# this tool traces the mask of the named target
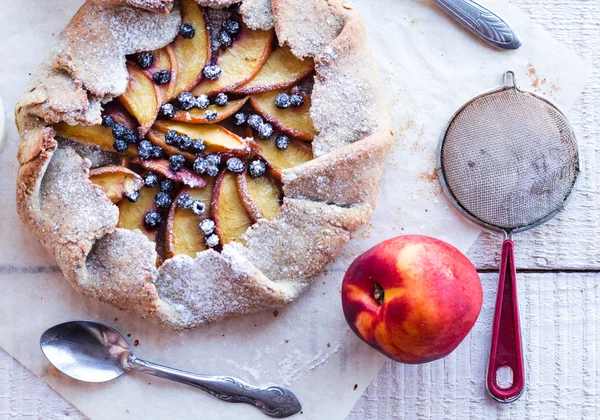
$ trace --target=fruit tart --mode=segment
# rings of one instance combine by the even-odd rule
[[[377,71],[360,15],[340,0],[322,0],[87,0],[69,23],[38,70],[14,112],[20,136],[17,202],[19,215],[54,258],[67,279],[83,294],[175,329],[192,328],[229,317],[279,307],[296,299],[372,214],[386,153],[392,141],[391,126]]]

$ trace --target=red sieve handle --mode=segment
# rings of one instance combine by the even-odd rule
[[[501,265],[493,327],[493,332],[487,376],[487,389],[494,399],[506,403],[514,401],[519,398],[524,389],[525,383],[522,347],[520,326],[517,295],[516,270],[514,263],[514,244],[512,240],[508,239],[503,242]],[[509,374],[512,370],[512,383],[504,385],[498,383],[499,376],[498,371],[503,368],[510,368]]]

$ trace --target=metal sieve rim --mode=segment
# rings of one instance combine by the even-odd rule
[[[504,73],[502,85],[483,92],[470,99],[457,109],[451,117],[442,132],[438,143],[436,155],[436,173],[446,197],[459,213],[474,223],[488,230],[495,232],[503,232],[510,235],[528,230],[536,227],[550,220],[563,210],[571,199],[579,181],[581,172],[580,147],[578,142],[576,142],[577,157],[575,177],[568,194],[561,204],[553,211],[543,218],[531,224],[512,229],[508,229],[493,225],[483,221],[468,211],[461,205],[448,185],[443,169],[442,161],[442,150],[449,129],[457,117],[468,105],[481,98],[488,95],[510,89],[515,89],[519,92],[530,95],[539,100],[543,101],[555,109],[559,114],[563,116],[567,126],[576,138],[575,133],[571,124],[564,113],[550,100],[537,94],[519,88],[516,82],[516,77],[514,71],[509,70]]]

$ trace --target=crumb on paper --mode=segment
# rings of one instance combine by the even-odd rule
[[[358,386],[358,384],[354,384],[353,390],[355,390],[353,391],[357,390]]]
[[[273,316],[276,317],[280,314],[279,313],[278,310],[274,310],[273,312]]]
[[[139,346],[140,343],[138,339],[135,339],[133,343],[133,344],[135,347]]]

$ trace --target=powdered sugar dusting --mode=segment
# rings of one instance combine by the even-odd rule
[[[73,75],[74,79],[81,82],[89,92],[100,97],[111,97],[121,95],[126,89],[128,77],[125,65],[125,56],[140,51],[158,49],[172,41],[176,35],[181,21],[179,10],[175,7],[170,14],[159,14],[128,6],[105,7],[101,2],[92,2],[88,1],[82,7],[58,39],[51,59],[54,67],[63,68]]]
[[[271,0],[244,0],[240,7],[240,11],[243,17],[244,23],[250,28],[255,30],[259,29],[266,30],[273,28],[274,22],[272,11]]]

